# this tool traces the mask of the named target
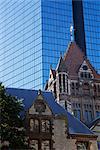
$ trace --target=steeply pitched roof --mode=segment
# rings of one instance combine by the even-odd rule
[[[62,56],[61,56],[58,63],[56,70],[56,71],[61,72],[67,72],[67,67],[64,60],[63,60]]]
[[[56,71],[54,69],[50,69],[52,73],[54,80],[56,77]]]
[[[77,71],[82,63],[84,59],[84,55],[81,51],[79,47],[77,46],[75,42],[71,42],[68,47],[67,51],[64,56],[64,60],[68,69],[70,77],[71,76],[77,76]]]
[[[100,81],[100,74],[96,73],[95,69],[94,68],[89,61],[90,60],[86,60],[86,61],[88,65],[92,71],[93,75],[94,75],[95,79],[99,79]]]
[[[53,114],[58,115],[64,115],[67,119],[68,120],[69,132],[71,134],[75,134],[90,135],[94,135],[93,132],[90,131],[86,126],[73,116],[69,113],[57,103],[56,103],[52,93],[50,92],[42,92],[43,94],[44,99],[50,108],[52,110]],[[11,96],[15,96],[20,99],[23,99],[24,107],[24,111],[27,111],[35,100],[38,95],[38,91],[36,90],[19,89],[12,88],[7,88],[6,91],[7,93],[13,95]]]
[[[64,56],[64,59],[63,59],[65,63],[68,70],[69,76],[77,77],[77,74],[80,67],[84,60],[88,63],[89,66],[92,71],[95,78],[99,78],[100,80],[100,75],[98,75],[93,67],[84,55],[84,54],[75,42],[71,42],[69,45],[67,50]]]

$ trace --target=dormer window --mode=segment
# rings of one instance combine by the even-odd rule
[[[92,79],[93,78],[93,74],[91,69],[86,62],[87,61],[84,61],[79,70],[79,78],[84,79]]]
[[[88,72],[81,72],[80,75],[81,78],[90,79],[92,78],[91,74]]]

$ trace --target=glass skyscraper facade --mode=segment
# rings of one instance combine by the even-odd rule
[[[24,88],[42,89],[45,83],[48,78],[49,74],[50,64],[54,69],[56,66],[60,55],[64,53],[70,40],[70,25],[73,24],[73,16],[74,14],[71,0],[12,0],[1,0],[0,3],[0,81],[4,83],[5,86],[11,87]],[[87,55],[93,64],[96,68],[96,69],[100,70],[100,50],[98,49],[100,42],[100,25],[99,21],[100,15],[100,5],[91,10],[92,7],[92,3],[85,0],[83,3],[84,27],[86,43],[86,50]],[[91,29],[94,21],[93,36],[92,34]],[[94,15],[94,19],[93,17],[91,21],[91,11]],[[87,21],[87,15],[89,16]],[[91,48],[93,50],[91,53]],[[97,25],[95,22],[96,19]],[[90,39],[90,44],[89,42]]]
[[[36,85],[34,84],[35,80],[37,80],[37,84],[41,85],[42,83],[42,37],[42,32],[41,3],[40,1],[28,0],[9,0],[3,1],[1,0],[0,3],[0,55],[0,81],[1,81],[7,86],[16,87],[20,87],[31,88]]]
[[[42,88],[48,78],[51,63],[53,67],[55,67],[59,58],[61,52],[64,52],[70,39],[70,33],[69,29],[72,22],[72,6],[71,1],[67,1],[43,0],[5,0],[7,1],[1,0],[0,3],[0,73],[0,79],[5,85],[9,87],[28,88],[36,88],[34,89]]]
[[[94,1],[94,0],[89,1],[83,0],[83,8],[84,24],[85,35],[86,45],[86,54],[88,58],[91,62],[92,64],[98,72],[99,74],[100,72],[100,2],[99,0]]]
[[[58,62],[59,58],[62,52],[63,55],[67,47],[68,43],[70,40],[70,26],[72,22],[72,2],[70,1],[50,0],[44,1],[46,0],[42,0],[42,36],[42,46],[43,70],[43,84],[47,83],[46,82],[46,78],[47,80],[48,78],[50,67],[50,63],[54,69],[55,68]]]

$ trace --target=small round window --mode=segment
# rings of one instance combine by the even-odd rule
[[[83,67],[83,70],[88,70],[88,68],[85,64]]]

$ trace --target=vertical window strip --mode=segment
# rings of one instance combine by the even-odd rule
[[[65,87],[65,74],[63,74],[63,92],[66,92]]]
[[[59,88],[60,94],[62,92],[62,88],[61,79],[61,74],[59,74]]]

